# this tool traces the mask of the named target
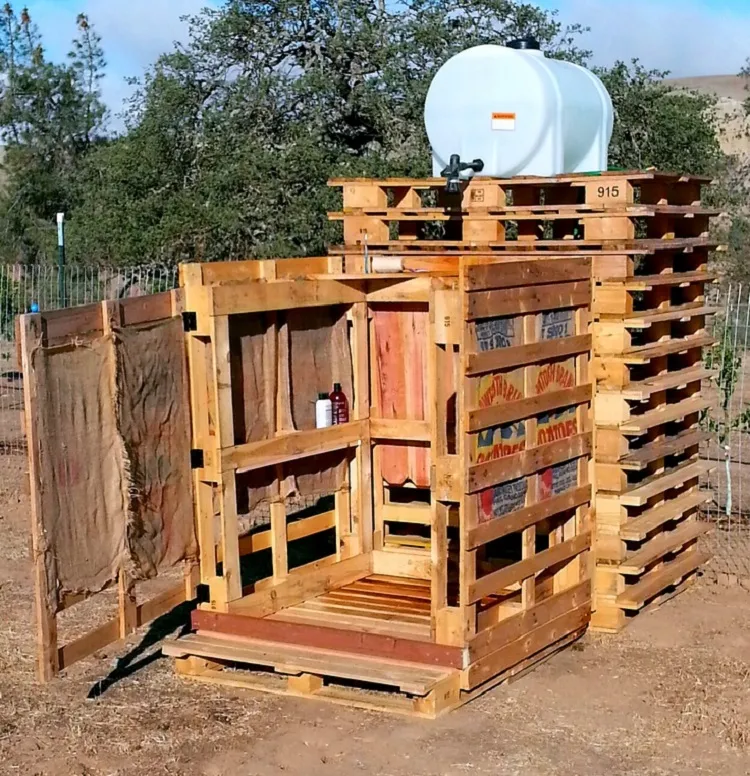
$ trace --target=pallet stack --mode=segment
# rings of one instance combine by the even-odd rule
[[[703,381],[713,375],[703,365],[703,349],[713,343],[706,327],[707,317],[717,312],[706,303],[706,285],[715,279],[708,269],[709,252],[714,246],[708,242],[708,222],[712,212],[700,208],[700,180],[660,178],[627,192],[644,203],[660,202],[666,213],[651,228],[663,233],[658,241],[648,243],[649,252],[637,259],[630,256],[602,257],[595,263],[594,320],[595,368],[598,386],[595,407],[597,433],[596,460],[597,562],[593,627],[610,633],[621,630],[632,615],[682,590],[709,556],[698,547],[698,539],[709,527],[698,519],[698,511],[708,498],[698,485],[709,464],[699,459],[699,447],[709,436],[700,429],[700,417],[711,406],[702,391]],[[608,230],[610,239],[632,239],[633,225],[613,219]],[[691,220],[689,239],[682,239],[680,207]]]
[[[414,272],[446,265],[463,254],[547,258],[584,253],[592,256],[594,286],[592,332],[596,385],[596,560],[593,626],[613,633],[625,626],[628,616],[682,588],[708,558],[696,545],[706,526],[698,522],[697,511],[705,499],[698,486],[707,465],[698,459],[699,444],[705,439],[698,422],[708,404],[701,392],[702,382],[711,375],[702,365],[702,349],[713,342],[706,330],[706,318],[714,312],[706,303],[705,286],[715,278],[708,270],[708,253],[717,247],[709,238],[709,219],[719,213],[701,206],[701,189],[709,179],[644,172],[560,176],[555,178],[477,179],[463,186],[460,195],[447,195],[442,180],[333,180],[330,184],[343,189],[343,209],[329,216],[343,223],[344,244],[330,250],[349,267],[367,271],[384,258]]]

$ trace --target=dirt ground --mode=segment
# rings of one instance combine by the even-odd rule
[[[498,688],[471,704],[433,723],[185,682],[176,678],[169,661],[160,657],[154,633],[141,631],[123,648],[102,653],[73,667],[64,677],[42,688],[34,680],[32,605],[27,533],[28,501],[20,489],[24,458],[6,455],[2,461],[0,485],[0,774],[31,776],[156,776],[160,774],[342,776],[360,773],[399,776],[511,775],[538,776],[667,776],[673,774],[717,774],[738,776],[750,773],[750,595],[745,590],[700,584],[655,612],[642,616],[621,637],[588,637],[512,685]],[[92,627],[91,601],[70,610],[66,629]]]

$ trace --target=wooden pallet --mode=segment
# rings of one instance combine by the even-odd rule
[[[591,627],[614,633],[626,625],[630,616],[680,590],[706,560],[697,543],[708,527],[698,520],[698,509],[707,499],[698,486],[709,467],[697,457],[707,435],[700,427],[700,417],[710,406],[702,385],[715,374],[703,366],[703,348],[714,342],[706,328],[707,317],[717,311],[706,303],[706,288],[716,277],[708,266],[710,246],[696,246],[686,251],[658,251],[630,263],[600,261],[594,268],[594,368],[597,381],[595,412],[597,430],[596,459],[597,564],[595,575],[595,608]]]
[[[461,670],[393,660],[374,659],[351,653],[298,647],[284,643],[223,636],[212,633],[197,632],[164,645],[162,653],[175,659],[177,674],[189,680],[269,694],[300,698],[365,710],[430,719],[434,719],[465,704],[503,683],[516,680],[580,638],[586,629],[579,629],[562,637],[471,690],[461,690]]]
[[[196,680],[270,693],[306,697],[359,708],[400,713],[420,717],[432,718],[461,705],[460,670],[437,667],[380,658],[376,659],[358,655],[246,638],[242,639],[198,632],[164,646],[163,653],[177,659],[176,666],[178,673]],[[269,669],[274,673],[259,673],[262,668]],[[362,684],[371,690],[362,689]]]
[[[377,180],[333,180],[329,184],[343,189],[343,210],[328,214],[331,220],[343,222],[344,240],[343,252],[353,264],[359,251],[384,253],[419,250],[438,251],[455,246],[468,247],[485,246],[490,249],[546,246],[555,249],[590,246],[600,249],[603,243],[634,241],[638,238],[663,241],[708,240],[708,220],[719,213],[700,206],[700,194],[704,179],[662,175],[621,173],[596,176],[561,176],[549,179],[521,178],[507,180],[479,178],[463,184],[461,193],[448,196],[440,179],[410,181],[403,179]]]

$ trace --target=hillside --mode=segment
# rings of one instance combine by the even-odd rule
[[[745,88],[747,80],[735,75],[718,75],[687,78],[667,79],[665,83],[674,87],[694,90],[715,95],[718,99],[718,109],[721,132],[721,144],[725,153],[732,154],[750,155],[750,135],[747,131],[750,127],[742,104],[750,95]]]

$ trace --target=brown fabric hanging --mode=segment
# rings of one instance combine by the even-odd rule
[[[33,420],[38,449],[38,489],[49,597],[48,606],[51,612],[58,611],[65,594],[98,593],[116,580],[125,553],[126,515],[128,488],[123,445],[116,429],[114,410],[115,403],[113,374],[114,358],[111,338],[103,337],[87,343],[49,349],[38,347],[31,354],[32,375],[27,375],[27,390],[35,391],[36,416]]]
[[[184,355],[184,335],[181,319],[175,318],[142,327],[122,329],[115,331],[117,361],[117,423],[124,446],[129,469],[130,491],[127,534],[127,544],[131,563],[130,574],[134,579],[149,578],[187,558],[196,558],[197,550],[194,528],[190,460],[190,433],[189,392]]]

